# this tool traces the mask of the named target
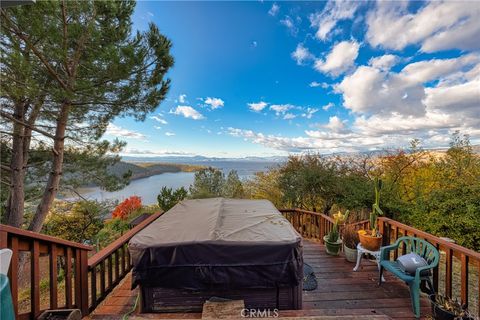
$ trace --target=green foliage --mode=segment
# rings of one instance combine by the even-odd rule
[[[194,182],[190,187],[190,197],[195,199],[204,198],[220,197],[235,198],[241,198],[245,197],[245,194],[242,181],[239,178],[237,172],[233,170],[229,172],[226,179],[222,171],[216,168],[210,167],[199,170],[195,174]]]
[[[177,204],[179,202],[183,200],[187,197],[188,193],[186,189],[182,187],[175,190],[171,189],[173,188],[168,188],[164,186],[161,190],[160,194],[157,197],[158,205],[163,211],[167,211]]]
[[[242,182],[239,178],[237,171],[233,170],[231,170],[228,174],[226,179],[223,185],[223,189],[222,193],[224,197],[231,198],[244,198],[245,194]]]
[[[247,198],[254,199],[268,199],[278,208],[284,207],[283,194],[279,182],[280,173],[278,168],[273,168],[265,172],[260,172],[256,173],[253,179],[247,180],[244,184],[244,191]]]
[[[438,236],[452,238],[460,245],[476,250],[480,250],[480,156],[474,153],[468,136],[461,136],[458,132],[453,134],[451,145],[447,152],[423,151],[418,140],[412,141],[410,150],[398,150],[378,156],[326,157],[313,154],[298,156],[290,156],[287,162],[264,173],[257,173],[253,179],[243,184],[247,197],[258,199],[262,198],[269,199],[279,208],[298,207],[310,210],[322,208],[326,214],[345,209],[351,210],[357,213],[371,209],[371,221],[376,221],[377,214],[381,214]],[[382,210],[380,206],[380,188],[382,199]]]
[[[76,242],[89,244],[93,244],[97,235],[102,228],[104,218],[108,213],[108,209],[102,204],[95,201],[84,201],[72,202],[56,201],[49,213],[43,228],[43,232],[49,235]]]
[[[461,245],[479,251],[480,245],[480,157],[473,152],[468,136],[461,136],[456,132],[452,137],[451,146],[447,152],[442,154],[434,154],[423,151],[416,144],[408,153],[400,151],[395,154],[385,157],[381,163],[382,177],[384,184],[382,191],[382,206],[386,215],[412,226],[441,237],[451,238]]]
[[[41,200],[34,215],[32,229],[39,229],[57,191],[68,190],[87,183],[94,183],[110,191],[122,188],[128,182],[129,174],[119,176],[109,173],[107,169],[120,160],[116,155],[125,144],[117,141],[108,142],[101,139],[109,124],[117,117],[129,116],[141,121],[164,100],[170,87],[170,80],[165,76],[175,61],[170,53],[172,44],[152,22],[145,31],[136,31],[132,29],[135,1],[72,1],[38,1],[30,6],[15,6],[1,11],[2,22],[0,26],[1,77],[9,81],[1,81],[2,101],[2,117],[5,122],[6,138],[1,141],[8,151],[1,161],[7,167],[21,168],[21,172],[8,181],[12,186],[7,194],[0,194],[1,199],[6,206],[10,206],[14,223],[23,220],[23,201],[6,203],[9,195],[27,194],[25,202]],[[31,145],[32,128],[40,137]],[[21,121],[11,120],[14,113]]]
[[[219,169],[211,167],[206,168],[196,172],[194,178],[194,183],[190,187],[190,193],[191,197],[195,199],[202,198],[221,197],[223,188],[225,182],[225,178],[223,173]]]
[[[350,163],[343,163],[334,158],[329,158],[316,154],[308,154],[301,156],[290,156],[287,162],[279,168],[279,173],[278,184],[283,196],[283,205],[290,207],[297,207],[305,209],[314,210],[322,208],[324,213],[328,213],[334,204],[339,204],[344,207],[350,209],[361,209],[370,198],[371,191],[368,191],[371,183],[366,175],[357,169],[356,165],[352,159]]]
[[[98,233],[95,238],[95,244],[97,245],[97,249],[101,249],[103,248],[115,240],[127,231],[129,230],[129,221],[118,218],[114,218],[106,221],[103,227]]]

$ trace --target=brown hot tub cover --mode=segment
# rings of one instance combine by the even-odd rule
[[[275,207],[268,200],[246,200],[215,198],[211,199],[191,200],[182,201],[132,238],[128,244],[133,263],[133,286],[140,284],[147,287],[177,288],[198,290],[207,289],[229,289],[291,287],[299,285],[303,276],[303,262],[301,237]]]

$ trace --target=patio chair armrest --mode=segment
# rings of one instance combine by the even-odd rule
[[[415,279],[419,281],[421,273],[426,270],[432,269],[436,266],[432,265],[428,265],[426,266],[420,267],[416,269],[415,274]]]
[[[382,261],[389,260],[388,252],[389,252],[398,248],[399,244],[400,243],[395,243],[393,244],[388,246],[384,246],[380,248],[380,260]]]

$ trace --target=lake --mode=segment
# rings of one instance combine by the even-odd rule
[[[85,188],[79,191],[84,198],[101,201],[106,200],[117,200],[121,201],[133,195],[140,196],[143,204],[157,204],[157,196],[163,186],[174,189],[182,187],[188,188],[194,182],[194,172],[178,172],[176,173],[165,173],[131,181],[130,184],[121,190],[113,192],[108,192],[97,187]],[[270,162],[251,162],[229,161],[218,161],[216,162],[207,161],[203,162],[195,162],[196,165],[202,165],[215,167],[220,169],[226,174],[231,170],[237,170],[239,176],[242,180],[250,178],[257,172],[264,171],[278,164]]]

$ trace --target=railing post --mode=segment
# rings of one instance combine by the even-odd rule
[[[448,297],[452,297],[452,275],[453,253],[452,249],[448,248],[446,248],[446,261],[445,282],[445,295]]]
[[[66,247],[65,250],[65,261],[66,259],[65,266],[65,292],[66,304],[67,308],[71,308],[73,306],[72,295],[72,251],[71,247]]]
[[[40,275],[39,264],[40,253],[39,242],[35,239],[32,244],[30,260],[31,264],[31,312],[34,319],[38,317],[40,313]]]
[[[78,306],[82,312],[82,316],[85,316],[89,314],[89,304],[88,297],[89,299],[88,284],[88,256],[86,250],[80,250],[80,287],[82,288],[81,293],[80,306]]]
[[[50,272],[50,308],[52,309],[56,309],[58,308],[57,287],[58,276],[57,255],[57,247],[55,243],[51,243],[50,246],[50,255],[49,259],[50,267],[49,274]]]
[[[468,267],[469,261],[469,257],[462,253],[461,258],[461,298],[462,304],[466,305],[468,307],[468,294],[469,274],[469,265]]]

